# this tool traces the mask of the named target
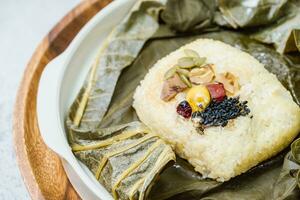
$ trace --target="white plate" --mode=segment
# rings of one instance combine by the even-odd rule
[[[64,120],[69,108],[81,87],[94,58],[105,37],[109,34],[113,27],[120,22],[133,6],[135,0],[115,0],[102,10],[86,24],[74,39],[65,52],[53,60],[48,64],[43,72],[39,85],[37,101],[37,108],[38,122],[41,133],[45,143],[49,147],[62,158],[64,168],[71,182],[75,189],[84,200],[95,199],[109,200],[113,199],[103,186],[99,184],[89,170],[75,158],[68,144],[64,126]]]

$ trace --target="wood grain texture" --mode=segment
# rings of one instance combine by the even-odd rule
[[[85,0],[70,12],[56,25],[42,41],[36,50],[28,64],[25,71],[18,91],[14,112],[13,126],[15,151],[19,167],[26,186],[32,199],[49,199],[53,200],[68,199],[81,199],[70,183],[63,168],[59,157],[45,145],[41,137],[37,123],[36,102],[37,92],[40,76],[46,64],[62,52],[69,44],[85,23],[104,7],[113,0]]]

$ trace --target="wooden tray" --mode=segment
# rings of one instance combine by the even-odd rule
[[[37,90],[41,74],[46,64],[64,50],[86,22],[94,16],[94,15],[113,0],[86,0],[81,2],[78,6],[68,13],[49,33],[42,41],[36,50],[28,64],[25,71],[18,91],[14,112],[13,133],[14,131],[14,143],[18,164],[25,183],[32,199],[49,199],[53,200],[60,199],[81,199],[70,183],[63,168],[59,157],[45,145],[41,137],[38,126],[37,121],[36,104]]]

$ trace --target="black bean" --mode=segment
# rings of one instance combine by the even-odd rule
[[[247,105],[247,101],[240,102],[238,97],[233,98],[229,98],[225,97],[223,101],[219,102],[213,100],[210,104],[204,111],[200,112],[195,112],[192,114],[192,118],[201,118],[200,123],[206,127],[213,126],[225,126],[228,124],[228,120],[236,118],[240,116],[245,116],[250,113],[250,110]]]

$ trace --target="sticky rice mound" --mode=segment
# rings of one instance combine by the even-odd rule
[[[199,39],[186,45],[171,53],[157,62],[149,71],[135,93],[133,106],[137,113],[140,120],[144,123],[155,133],[168,142],[179,156],[185,159],[199,172],[204,176],[223,182],[248,170],[263,161],[273,156],[288,146],[300,131],[300,108],[293,100],[290,94],[277,79],[276,76],[268,72],[263,65],[250,55],[222,42],[209,39]],[[203,134],[199,133],[190,120],[184,119],[176,113],[176,107],[185,98],[185,93],[181,92],[168,102],[163,101],[160,97],[166,71],[176,64],[178,59],[184,56],[184,49],[191,49],[197,52],[199,55],[207,58],[207,62],[215,65],[215,69],[217,73],[231,72],[239,78],[240,89],[237,95],[243,101],[248,101],[248,106],[251,111],[249,115],[245,116],[241,116],[233,120],[226,127],[211,127],[205,128]]]

